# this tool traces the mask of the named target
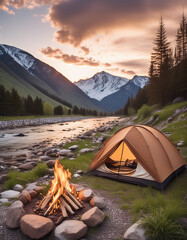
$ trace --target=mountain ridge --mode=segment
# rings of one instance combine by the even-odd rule
[[[141,88],[143,88],[148,82],[148,77],[144,76],[140,76],[136,75],[131,79],[123,78],[125,77],[116,76],[104,71],[97,73],[92,77],[87,79],[82,79],[74,83],[80,88],[80,89],[86,93],[89,97],[94,98],[99,101],[100,101],[111,94],[112,94],[120,90],[121,87],[125,85],[130,81],[134,82],[135,85]]]
[[[5,65],[20,78],[24,81],[28,83],[38,90],[44,94],[54,98],[62,100],[77,106],[89,109],[101,111],[102,109],[92,101],[92,99],[88,96],[79,88],[64,76],[52,67],[47,64],[36,58],[32,55],[21,49],[11,46],[3,44],[0,44],[0,57],[1,67],[3,64]],[[12,87],[16,88],[16,84],[17,80],[15,76],[15,84],[11,83]]]

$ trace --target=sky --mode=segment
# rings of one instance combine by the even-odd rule
[[[168,38],[171,43],[171,46],[174,50],[176,32],[182,17],[183,11],[185,12],[187,5],[187,1],[183,0],[0,0],[0,44],[6,44],[20,48],[30,53],[37,58],[55,68],[72,82],[91,77],[96,73],[102,71],[106,71],[112,74],[131,79],[135,74],[140,75],[148,75],[151,53],[154,46],[154,40],[158,29],[161,13],[164,20]]]

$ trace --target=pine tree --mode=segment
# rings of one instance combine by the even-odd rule
[[[176,65],[180,63],[182,61],[186,59],[187,59],[187,22],[185,17],[183,13],[182,19],[180,23],[179,29],[177,30],[176,41],[176,46],[175,59],[175,63]]]
[[[153,48],[154,52],[152,53],[151,60],[151,64],[149,72],[150,76],[150,81],[148,90],[149,102],[152,104],[159,103],[157,104],[163,105],[165,104],[168,98],[167,93],[169,93],[170,89],[170,77],[168,72],[171,68],[173,65],[172,52],[170,47],[170,43],[168,41],[164,23],[162,16],[161,16],[159,28],[156,37],[154,41],[155,47]]]

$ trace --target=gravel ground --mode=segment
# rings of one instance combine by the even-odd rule
[[[120,204],[118,200],[110,197],[107,192],[100,191],[96,190],[94,190],[95,195],[102,197],[106,203],[106,208],[104,211],[109,217],[110,218],[106,218],[102,224],[92,231],[89,231],[87,235],[84,238],[84,240],[109,240],[122,239],[125,232],[132,224],[132,218],[130,214],[126,211],[120,209]],[[26,236],[22,233],[20,229],[13,230],[6,227],[5,221],[8,208],[7,206],[0,206],[0,239],[3,240],[29,240],[30,238]],[[50,240],[55,240],[57,239],[52,232],[51,234],[44,237],[43,239]]]
[[[59,123],[65,122],[76,121],[88,118],[89,117],[50,117],[52,118],[48,117],[50,118],[27,119],[21,120],[16,120],[0,121],[0,129],[14,128],[18,127],[29,126],[36,126],[44,124],[48,124]]]

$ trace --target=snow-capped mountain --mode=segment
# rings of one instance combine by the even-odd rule
[[[76,105],[83,108],[101,111],[103,110],[99,105],[99,104],[92,99],[87,95],[79,88],[60,73],[52,67],[31,55],[31,54],[21,49],[11,46],[3,44],[0,44],[0,82],[7,88],[15,88],[21,96],[25,96],[30,95],[34,98],[37,96],[41,98],[45,102],[49,102],[54,105],[62,104],[68,107]],[[6,77],[1,78],[2,75],[8,76],[6,81]]]
[[[33,56],[26,52],[18,48],[12,46],[4,45],[6,44],[2,44],[0,45],[4,50],[4,51],[12,57],[16,62],[27,70],[32,67],[35,61],[35,58]],[[3,52],[1,49],[0,55],[4,54],[3,53]]]
[[[138,76],[136,75],[130,80],[126,78],[115,76],[106,72],[102,71],[102,72],[96,74],[92,77],[88,79],[82,80],[77,81],[79,82],[75,82],[75,86],[76,85],[89,96],[89,97],[94,98],[100,101],[111,94],[118,92],[122,86],[124,86],[130,81],[132,81],[137,87],[142,88],[146,85],[148,81],[148,77],[142,76]]]
[[[134,85],[140,86],[138,87],[143,88],[146,84],[147,86],[147,84],[149,80],[149,78],[145,76],[140,76],[136,75],[130,80],[132,81],[136,84]]]
[[[80,80],[77,82],[75,82],[75,86],[76,85],[89,96],[89,97],[94,98],[100,101],[105,97],[111,94],[116,92],[129,81],[128,79],[112,75],[106,72],[102,71],[102,72],[96,74],[92,77],[88,79],[84,80]]]

